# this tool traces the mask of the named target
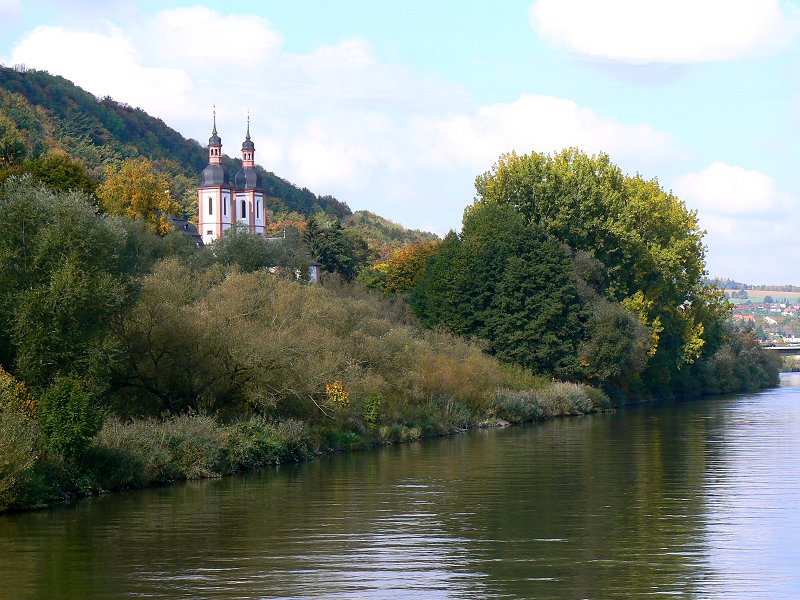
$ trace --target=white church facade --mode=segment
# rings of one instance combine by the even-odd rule
[[[261,177],[254,167],[255,148],[250,136],[248,116],[246,137],[242,145],[242,169],[235,175],[232,186],[227,172],[222,164],[222,143],[216,129],[216,120],[214,114],[214,124],[208,147],[209,163],[202,172],[201,185],[197,188],[198,200],[198,231],[204,244],[209,244],[222,235],[224,231],[235,226],[243,226],[253,233],[266,236],[267,219],[265,215],[265,206],[266,194],[262,186]]]

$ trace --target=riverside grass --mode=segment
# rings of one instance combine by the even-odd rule
[[[79,497],[252,471],[272,465],[310,460],[322,454],[344,451],[354,451],[455,433],[480,426],[540,421],[560,416],[585,414],[609,409],[610,401],[602,392],[584,385],[555,382],[540,385],[538,389],[518,390],[499,388],[485,406],[485,413],[472,415],[467,406],[450,398],[435,398],[416,405],[400,421],[390,422],[354,418],[356,407],[336,415],[326,424],[314,424],[295,419],[274,420],[259,416],[231,423],[222,423],[210,415],[188,414],[161,419],[136,419],[125,422],[115,417],[107,418],[80,464],[76,465],[52,453],[41,459],[25,473],[15,473],[13,492],[0,497],[0,510],[36,508]],[[375,410],[369,409],[366,414],[371,417]]]

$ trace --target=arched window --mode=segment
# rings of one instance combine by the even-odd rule
[[[241,216],[242,218],[246,218],[246,204],[245,200],[242,200],[241,203]]]
[[[260,201],[256,201],[256,219],[259,219],[260,217]]]
[[[213,214],[213,201],[212,197],[209,197],[208,200],[208,214],[211,215]]]
[[[223,200],[223,215],[226,216],[227,214],[227,207],[228,203],[227,198]]]

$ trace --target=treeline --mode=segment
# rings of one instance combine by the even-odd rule
[[[729,322],[730,307],[720,290],[705,282],[704,249],[696,215],[653,180],[627,176],[604,155],[590,156],[572,148],[553,155],[502,156],[492,170],[476,178],[477,200],[465,212],[462,230],[450,233],[435,249],[419,243],[417,253],[407,251],[361,275],[364,284],[389,292],[405,292],[423,325],[443,328],[468,339],[481,340],[487,351],[504,362],[525,367],[538,374],[598,386],[618,400],[750,390],[777,383],[778,362],[759,349],[750,332],[736,330]],[[415,260],[423,267],[409,270],[402,268]]]
[[[50,176],[52,172],[80,166],[88,179],[71,188],[90,191],[126,163],[146,159],[157,173],[167,179],[171,197],[178,203],[180,215],[192,220],[197,216],[196,186],[199,174],[207,163],[207,150],[194,140],[186,139],[159,119],[150,116],[142,110],[107,98],[98,99],[62,77],[34,70],[22,73],[0,66],[0,180],[13,174],[31,173],[49,185],[61,185],[65,181],[60,175]],[[318,195],[305,188],[300,188],[256,164],[263,181],[275,234],[281,233],[284,228],[297,226],[313,215],[342,220],[346,229],[354,229],[364,236],[375,256],[385,256],[406,244],[428,238],[431,234],[408,230],[365,211],[354,216],[347,204],[329,195]],[[231,175],[241,170],[241,159],[223,155],[223,164]],[[228,139],[226,145],[236,151],[240,139]]]
[[[791,292],[800,292],[800,286],[790,285],[754,285],[742,283],[726,278],[714,278],[708,280],[708,283],[720,289],[766,291]]]
[[[132,158],[146,158],[155,164],[161,172],[173,178],[173,194],[181,203],[188,217],[196,215],[195,180],[207,162],[207,152],[198,142],[186,139],[159,119],[152,117],[142,110],[115,101],[108,97],[98,99],[62,77],[34,70],[21,73],[9,68],[0,67],[0,160],[6,167],[56,151],[65,153],[85,166],[94,178],[102,179],[105,167]],[[347,205],[330,196],[318,196],[307,189],[298,187],[259,166],[265,187],[278,212],[296,212],[308,216],[321,211],[340,218],[352,214]],[[241,168],[241,159],[225,157],[225,165],[232,174]],[[235,149],[240,140],[227,141]]]
[[[523,369],[499,363],[475,344],[443,332],[422,330],[407,304],[347,283],[348,272],[358,266],[341,258],[348,252],[348,239],[336,223],[311,220],[305,232],[295,231],[275,242],[235,229],[209,247],[199,248],[179,232],[156,233],[158,224],[98,210],[94,196],[78,191],[54,191],[28,177],[10,177],[0,188],[0,362],[0,509],[29,507],[84,494],[238,471],[288,460],[300,460],[329,449],[348,449],[450,432],[488,420],[526,421],[607,408],[610,401],[600,392],[584,386],[554,384]],[[334,261],[325,287],[304,284],[311,257]]]

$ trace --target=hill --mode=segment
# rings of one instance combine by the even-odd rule
[[[396,249],[404,245],[435,240],[439,238],[433,233],[417,230],[409,230],[400,225],[369,211],[361,210],[346,217],[344,221],[345,227],[358,231],[383,260],[389,259]]]
[[[196,213],[194,190],[199,174],[207,163],[207,151],[199,142],[185,138],[158,118],[152,117],[142,110],[106,97],[98,98],[62,77],[36,70],[20,71],[0,66],[0,166],[8,167],[25,159],[33,159],[48,153],[63,153],[79,160],[93,177],[101,179],[105,166],[126,158],[146,157],[173,180],[172,196],[179,200],[189,218]],[[297,213],[307,216],[319,211],[343,219],[352,213],[346,204],[328,195],[317,195],[257,166],[276,214]],[[223,162],[229,171],[234,173],[240,169],[242,160],[225,156]]]

